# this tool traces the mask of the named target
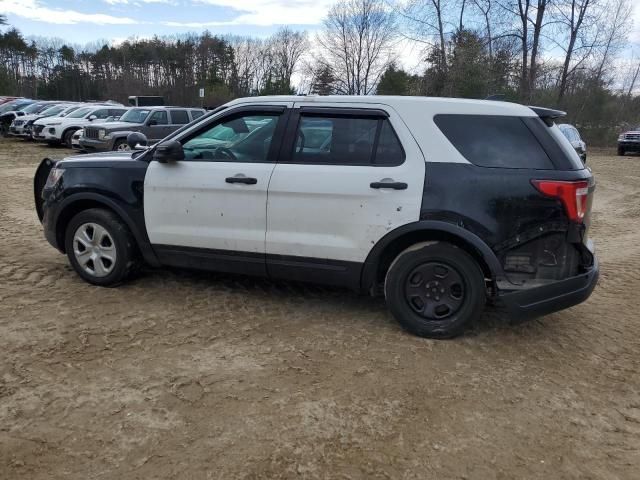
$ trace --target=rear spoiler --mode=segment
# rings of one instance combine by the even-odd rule
[[[529,108],[535,112],[547,125],[552,125],[553,121],[559,118],[566,116],[566,112],[558,110],[540,107],[530,106]]]

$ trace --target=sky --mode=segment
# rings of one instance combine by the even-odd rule
[[[322,20],[335,0],[0,0],[0,13],[6,14],[10,25],[19,29],[25,36],[56,37],[75,45],[107,41],[118,43],[133,37],[143,38],[208,30],[215,34],[230,34],[259,37],[266,37],[285,24],[296,30],[313,31],[320,28]],[[640,0],[634,0],[634,28],[630,38],[630,46],[625,56],[630,55],[633,45],[633,57],[640,56]],[[419,59],[419,49],[409,47],[405,42],[399,57],[406,68]]]
[[[58,37],[75,44],[84,44],[101,40],[119,41],[132,37],[150,37],[154,35],[168,35],[177,33],[198,32],[209,29],[212,33],[246,35],[263,37],[269,35],[283,25],[288,25],[295,29],[313,30],[318,27],[334,0],[0,0],[0,13],[6,14],[10,25],[15,26],[26,36],[39,36]]]

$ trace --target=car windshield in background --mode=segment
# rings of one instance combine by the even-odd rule
[[[61,112],[66,108],[68,107],[62,106],[53,106],[55,107],[50,107],[40,112],[42,116],[48,117],[49,116],[53,116]]]
[[[83,117],[91,111],[94,110],[91,108],[82,108],[68,115],[68,118],[81,118]]]
[[[27,112],[27,110],[29,107],[33,105],[33,103],[31,103],[27,102],[27,103],[18,104],[17,108],[14,109],[17,111]]]
[[[62,112],[60,112],[58,116],[63,117],[67,116],[76,111],[81,107],[79,106],[71,106],[73,107],[69,107],[65,108]]]
[[[130,123],[143,123],[151,111],[148,109],[135,108],[128,111],[120,117],[120,121]]]
[[[47,106],[46,104],[39,104],[35,103],[29,105],[23,109],[20,111],[22,111],[26,114],[38,113],[48,107]]]

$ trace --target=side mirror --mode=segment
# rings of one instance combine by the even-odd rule
[[[90,115],[88,118],[89,121],[92,121],[97,119],[97,116],[95,115]]]
[[[166,163],[170,161],[177,161],[184,160],[185,156],[184,151],[182,145],[179,141],[175,140],[168,140],[168,141],[160,143],[156,148],[154,152],[153,159],[161,163]]]
[[[151,119],[147,122],[147,126],[154,126],[158,124],[157,120],[153,119]]]
[[[128,135],[126,140],[128,145],[131,149],[135,149],[139,145],[146,146],[148,142],[147,137],[143,134],[139,132],[133,132]]]

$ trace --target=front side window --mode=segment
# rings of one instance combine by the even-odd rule
[[[168,116],[166,111],[162,110],[157,110],[159,111],[154,111],[151,115],[149,119],[151,122],[155,122],[156,125],[167,125],[168,123]]]
[[[510,116],[480,115],[448,114],[440,114],[433,117],[437,126],[463,157],[473,164],[482,167],[548,169],[554,169],[553,165],[545,151],[534,135],[520,117]]]
[[[292,158],[292,163],[315,164],[358,165],[400,165],[404,160],[404,153],[397,137],[388,119],[370,117],[362,118],[347,116],[329,116],[312,114],[306,115],[302,113],[296,135],[296,141]]]
[[[188,112],[185,110],[172,110],[170,111],[171,119],[171,123],[174,124],[183,125],[189,123],[189,119]]]
[[[194,120],[204,115],[204,112],[200,110],[190,110],[193,121]]]
[[[248,113],[243,115],[235,115],[226,117],[217,122],[183,142],[186,160],[221,161],[256,162],[267,162],[268,153],[279,117],[279,114],[254,114]]]
[[[92,115],[94,115],[98,118],[96,119],[105,119],[110,116],[109,111],[109,109],[100,109],[93,112],[92,111]]]

